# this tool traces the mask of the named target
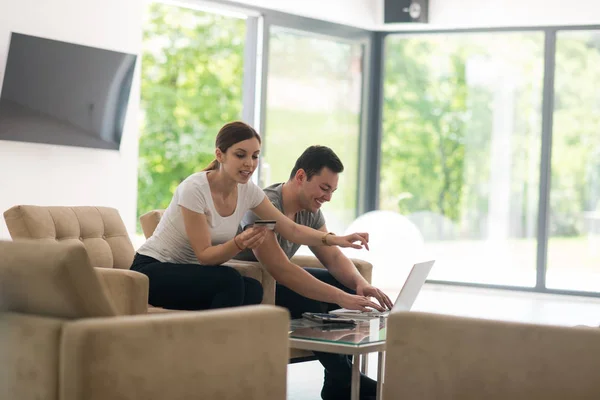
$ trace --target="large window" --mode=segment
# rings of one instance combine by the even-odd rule
[[[261,162],[261,184],[265,186],[287,181],[296,160],[309,145],[325,145],[331,147],[344,163],[345,171],[340,176],[339,187],[330,203],[323,206],[329,230],[341,233],[356,216],[359,145],[362,72],[362,45],[272,26],[270,32],[268,63],[267,96],[264,150]]]
[[[522,286],[534,286],[536,281],[537,222],[538,213],[544,57],[544,35],[540,32],[527,33],[484,33],[404,36],[394,35],[386,37],[385,54],[384,101],[380,196],[380,208],[399,212],[410,219],[420,230],[425,240],[427,252],[438,260],[430,278],[441,280]]]
[[[564,32],[558,31],[556,41],[556,61],[552,148],[551,179],[549,218],[549,231],[547,271],[547,286],[551,288],[590,291],[600,291],[600,31],[578,31]]]
[[[142,126],[140,139],[138,209],[138,215],[156,208],[166,208],[177,185],[190,174],[200,170],[214,158],[214,139],[219,129],[224,123],[241,117],[244,70],[244,47],[246,35],[246,22],[243,17],[225,16],[167,4],[153,3],[148,7],[144,26],[141,91]]]
[[[378,184],[379,209],[401,213],[402,227],[391,221],[378,222],[396,230],[385,238],[394,244],[373,248],[385,260],[397,260],[410,234],[419,249],[405,254],[406,259],[420,251],[423,236],[426,253],[438,261],[429,278],[442,281],[527,287],[541,289],[600,292],[600,89],[600,29],[596,27],[551,28],[487,31],[389,33],[383,39],[383,103],[380,111],[376,92],[361,93],[379,80],[375,67],[372,76],[363,76],[363,65],[377,66],[379,60],[364,61],[366,47],[370,58],[381,54],[377,41],[368,47],[369,37],[382,40],[366,31],[267,11],[242,11],[249,14],[220,14],[155,2],[147,8],[143,37],[138,215],[152,209],[166,207],[179,181],[204,167],[213,157],[215,133],[226,122],[244,117],[259,116],[263,139],[259,185],[264,186],[286,181],[297,157],[311,144],[331,146],[346,166],[332,201],[322,207],[330,230],[342,234],[357,217],[359,193],[367,208],[375,204],[378,194],[358,186],[364,181]],[[378,112],[382,111],[380,159],[374,159],[372,145],[378,141],[378,130],[361,133],[361,126],[376,127]],[[362,97],[373,98],[366,115],[361,115]],[[375,176],[374,165],[380,165],[378,183]]]

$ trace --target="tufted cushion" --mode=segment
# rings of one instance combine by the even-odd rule
[[[4,217],[9,231],[13,239],[33,239],[50,242],[83,242],[93,267],[128,269],[132,263],[134,255],[134,249],[122,220],[117,210],[113,208],[80,206],[76,207],[62,207],[58,206],[48,207],[24,205],[15,206],[4,212]]]
[[[94,269],[91,268],[87,254],[81,243],[41,243],[31,240],[21,240],[13,242],[0,241],[0,310],[49,317],[64,318],[103,317],[116,315],[113,305],[106,296]]]

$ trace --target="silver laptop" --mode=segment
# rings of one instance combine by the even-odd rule
[[[365,318],[384,317],[388,316],[390,312],[405,311],[409,311],[412,307],[420,291],[426,280],[435,260],[423,262],[414,264],[395,302],[391,311],[380,312],[375,310],[369,311],[364,311],[341,309],[332,310],[330,313],[355,318]]]

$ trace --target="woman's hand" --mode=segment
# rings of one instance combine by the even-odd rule
[[[251,227],[234,237],[235,244],[242,249],[254,249],[258,247],[262,244],[266,237],[268,230],[264,227]]]
[[[369,234],[364,232],[360,233],[354,233],[349,235],[343,236],[328,235],[325,240],[330,245],[336,245],[340,247],[351,247],[357,249],[362,249],[363,247],[369,250],[368,242],[369,240]]]
[[[343,308],[351,310],[370,311],[370,308],[374,309],[381,312],[385,311],[384,308],[372,301],[366,296],[353,295],[343,292],[341,299],[336,303]]]

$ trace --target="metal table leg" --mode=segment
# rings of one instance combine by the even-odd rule
[[[359,400],[360,386],[360,362],[362,355],[358,354],[353,356],[352,370],[351,387],[351,400]]]
[[[378,352],[378,360],[377,383],[377,392],[376,396],[377,400],[381,400],[383,399],[383,395],[382,391],[384,382],[384,370],[385,352]]]
[[[361,372],[366,375],[368,374],[368,353],[361,356]]]

